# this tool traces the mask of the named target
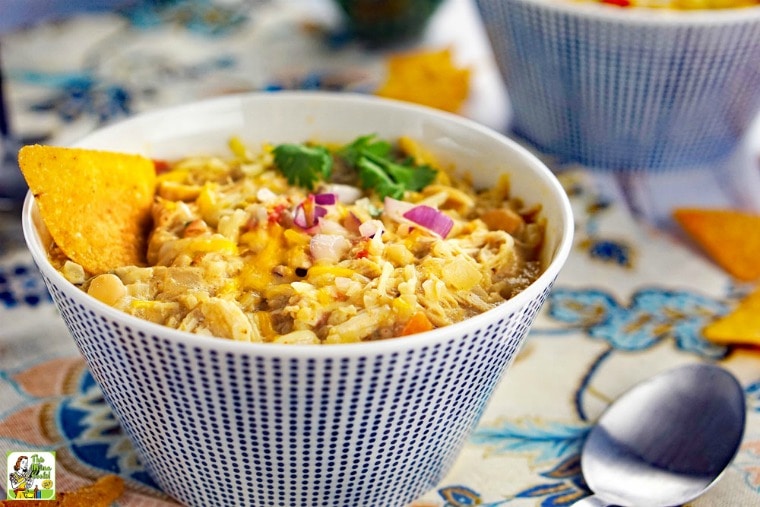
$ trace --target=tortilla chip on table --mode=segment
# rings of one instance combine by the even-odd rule
[[[740,281],[760,281],[760,215],[731,209],[680,208],[673,211],[673,215],[676,221],[693,240],[712,259],[727,272]]]
[[[741,301],[731,312],[707,325],[703,330],[703,334],[708,341],[722,345],[745,345],[760,346],[760,288],[757,289]]]
[[[387,58],[387,78],[375,93],[379,96],[416,103],[452,112],[459,112],[469,96],[471,69],[459,66],[454,63],[451,48],[437,50],[422,50],[393,54]]]
[[[99,478],[92,484],[84,486],[75,490],[57,492],[55,500],[14,500],[0,501],[0,506],[12,507],[16,506],[31,507],[108,507],[124,493],[125,486],[122,478],[112,474],[108,474]]]

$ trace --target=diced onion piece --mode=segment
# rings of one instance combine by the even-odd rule
[[[453,220],[442,212],[426,205],[418,205],[403,213],[403,217],[444,238],[449,234],[454,224]]]
[[[313,212],[310,217],[305,208],[304,203],[302,203],[297,206],[294,214],[293,221],[295,224],[308,232],[313,230],[319,224],[319,219],[327,214],[327,209],[321,206],[317,206],[313,205]]]
[[[359,229],[362,222],[360,218],[352,211],[347,214],[343,222],[346,230],[354,234],[359,233]]]
[[[341,260],[351,247],[351,243],[344,237],[340,235],[326,234],[315,234],[310,241],[310,252],[316,261],[325,260],[335,262]]]
[[[321,206],[316,206],[314,211],[315,217],[315,221],[322,217],[323,217],[328,213],[327,209]]]
[[[326,234],[332,234],[345,236],[349,236],[349,230],[334,220],[328,219],[326,218],[319,221],[319,232]]]
[[[370,238],[375,236],[377,234],[381,234],[384,232],[384,228],[383,223],[379,220],[369,220],[359,225],[359,231],[362,236],[366,238]]]
[[[383,213],[389,218],[398,222],[403,222],[404,214],[414,208],[414,204],[389,197],[385,197],[384,202],[384,209]]]
[[[352,204],[363,196],[362,190],[355,186],[336,183],[332,183],[322,187],[322,191],[334,194],[339,202],[348,204]]]
[[[315,203],[319,205],[332,205],[336,204],[337,200],[337,195],[334,193],[322,193],[314,195]]]

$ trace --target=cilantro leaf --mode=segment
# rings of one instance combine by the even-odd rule
[[[392,146],[389,142],[377,139],[374,134],[359,137],[349,144],[342,147],[337,153],[348,164],[357,170],[360,183],[364,189],[374,189],[381,199],[388,196],[398,199],[402,198],[405,190],[417,191],[421,190],[435,179],[436,170],[426,165],[416,166],[411,160],[397,161],[392,158]]]
[[[360,182],[363,188],[368,189],[374,189],[382,199],[387,196],[397,199],[403,198],[404,187],[396,182],[384,171],[382,166],[376,163],[368,157],[359,157],[356,168],[357,168]]]
[[[366,189],[374,189],[381,198],[389,196],[400,200],[406,191],[420,191],[435,179],[436,170],[426,165],[417,166],[410,160],[393,160],[393,146],[387,141],[378,138],[373,134],[358,137],[352,142],[339,149],[336,154],[357,171],[360,185]],[[313,190],[317,181],[329,179],[332,173],[333,158],[331,152],[326,147],[300,144],[280,144],[273,151],[275,164],[291,184]]]
[[[330,152],[324,146],[308,146],[301,144],[279,144],[273,151],[275,163],[291,185],[296,185],[313,190],[317,181],[328,179],[332,172],[333,161]]]
[[[364,157],[381,166],[384,171],[397,183],[401,185],[406,189],[414,191],[421,190],[435,179],[436,175],[436,171],[428,166],[415,166],[412,162],[407,161],[403,164],[394,162],[386,158],[378,157],[370,153],[365,153]]]
[[[351,143],[342,147],[337,153],[340,156],[349,164],[356,167],[360,158],[366,154],[372,154],[381,157],[388,157],[391,151],[392,147],[390,143],[386,141],[376,139],[375,133],[367,135],[360,136]]]

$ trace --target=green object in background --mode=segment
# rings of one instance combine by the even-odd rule
[[[443,0],[335,0],[345,15],[350,32],[358,38],[373,45],[384,45],[405,42],[421,35],[432,15]]]

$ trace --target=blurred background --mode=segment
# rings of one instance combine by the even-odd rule
[[[143,111],[229,93],[291,89],[323,89],[382,95],[425,104],[461,114],[518,139],[545,159],[556,172],[582,164],[598,174],[603,185],[615,185],[638,216],[667,227],[669,209],[679,205],[724,206],[760,210],[759,121],[750,122],[760,104],[760,89],[755,84],[760,74],[760,43],[747,43],[735,33],[760,40],[760,15],[756,6],[738,23],[709,20],[712,10],[691,22],[663,13],[664,22],[638,21],[634,9],[617,9],[599,23],[582,7],[611,7],[586,2],[568,14],[551,2],[468,0],[4,0],[0,17],[0,131],[1,135],[0,208],[17,209],[26,187],[14,165],[19,145],[31,143],[68,144],[100,126]],[[669,170],[668,150],[675,151],[677,170]],[[710,111],[703,104],[721,103]],[[722,82],[711,75],[726,75]]]
[[[509,109],[475,7],[469,0],[364,1],[300,0],[289,1],[245,0],[79,0],[73,1],[11,0],[3,3],[0,19],[0,70],[2,74],[2,129],[6,168],[0,174],[0,197],[8,208],[24,188],[12,167],[18,145],[33,142],[68,144],[95,128],[145,110],[229,93],[286,89],[324,89],[376,94],[387,80],[389,59],[394,55],[420,51],[431,53],[419,59],[398,63],[396,80],[388,94],[423,103],[451,93],[434,105],[467,115],[503,131]],[[454,80],[456,91],[448,91]]]

